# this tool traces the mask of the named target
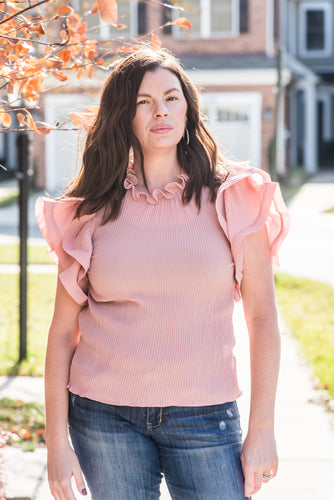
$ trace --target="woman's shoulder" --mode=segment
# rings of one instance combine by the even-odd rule
[[[226,174],[222,176],[222,182],[217,192],[221,192],[245,179],[248,179],[252,185],[254,183],[260,185],[266,183],[271,182],[270,174],[261,169],[253,167],[247,163],[232,163],[224,167],[224,174]],[[246,181],[245,186],[249,185]]]
[[[89,213],[85,213],[83,210],[79,211],[80,204],[84,201],[84,198],[66,197],[57,198],[47,197],[42,197],[37,198],[35,205],[35,212],[37,220],[42,216],[50,216],[60,221],[64,221],[67,224],[72,221],[76,221],[78,223],[83,223],[93,219],[98,219],[99,212]]]

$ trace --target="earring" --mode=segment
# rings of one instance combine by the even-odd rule
[[[187,128],[185,128],[185,140],[187,145],[189,145],[190,140],[189,137],[189,132]]]

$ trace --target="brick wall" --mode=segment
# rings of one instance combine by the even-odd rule
[[[162,41],[163,45],[177,54],[222,54],[255,53],[264,53],[266,49],[266,2],[262,0],[250,0],[249,5],[249,33],[240,34],[237,38],[201,39],[177,39],[170,35],[164,35],[162,31],[158,31],[158,36]],[[150,5],[147,11],[147,30],[150,31],[162,25],[162,15],[161,6],[154,5]],[[186,16],[186,11],[179,16]]]

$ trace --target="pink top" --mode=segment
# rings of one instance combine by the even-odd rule
[[[236,166],[232,168],[214,203],[209,200],[207,187],[202,192],[202,207],[199,213],[194,200],[184,206],[181,197],[187,178],[184,174],[164,188],[149,194],[139,185],[133,169],[129,168],[125,186],[127,190],[119,218],[102,226],[100,213],[73,219],[77,199],[57,201],[39,198],[36,204],[36,214],[39,227],[51,248],[50,255],[55,261],[59,259],[65,270],[60,275],[61,281],[74,300],[82,306],[79,316],[81,336],[71,364],[69,389],[78,395],[110,404],[138,406],[194,406],[216,404],[236,399],[240,394],[236,374],[236,363],[232,352],[235,342],[232,323],[234,299],[240,300],[239,290],[246,253],[245,236],[266,225],[274,271],[278,265],[277,252],[288,230],[289,218],[277,183],[271,183],[268,175],[263,171],[247,167]]]

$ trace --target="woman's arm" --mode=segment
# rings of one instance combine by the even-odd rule
[[[247,498],[258,491],[261,487],[263,480],[263,474],[273,477],[277,474],[278,461],[274,433],[274,415],[276,391],[280,359],[280,335],[278,325],[274,282],[266,232],[265,227],[259,231],[247,237],[247,256],[243,276],[241,290],[246,321],[250,339],[251,377],[251,400],[248,432],[244,442],[241,457],[245,479],[245,497]]]
[[[56,296],[53,317],[49,331],[45,365],[45,400],[46,422],[46,443],[48,451],[48,475],[51,492],[56,500],[75,500],[71,485],[71,478],[74,477],[79,491],[85,493],[85,485],[77,458],[69,443],[67,423],[68,419],[68,401],[69,395],[67,387],[71,361],[80,336],[78,325],[78,316],[81,308],[67,292],[58,278]],[[59,272],[63,271],[59,267]]]

